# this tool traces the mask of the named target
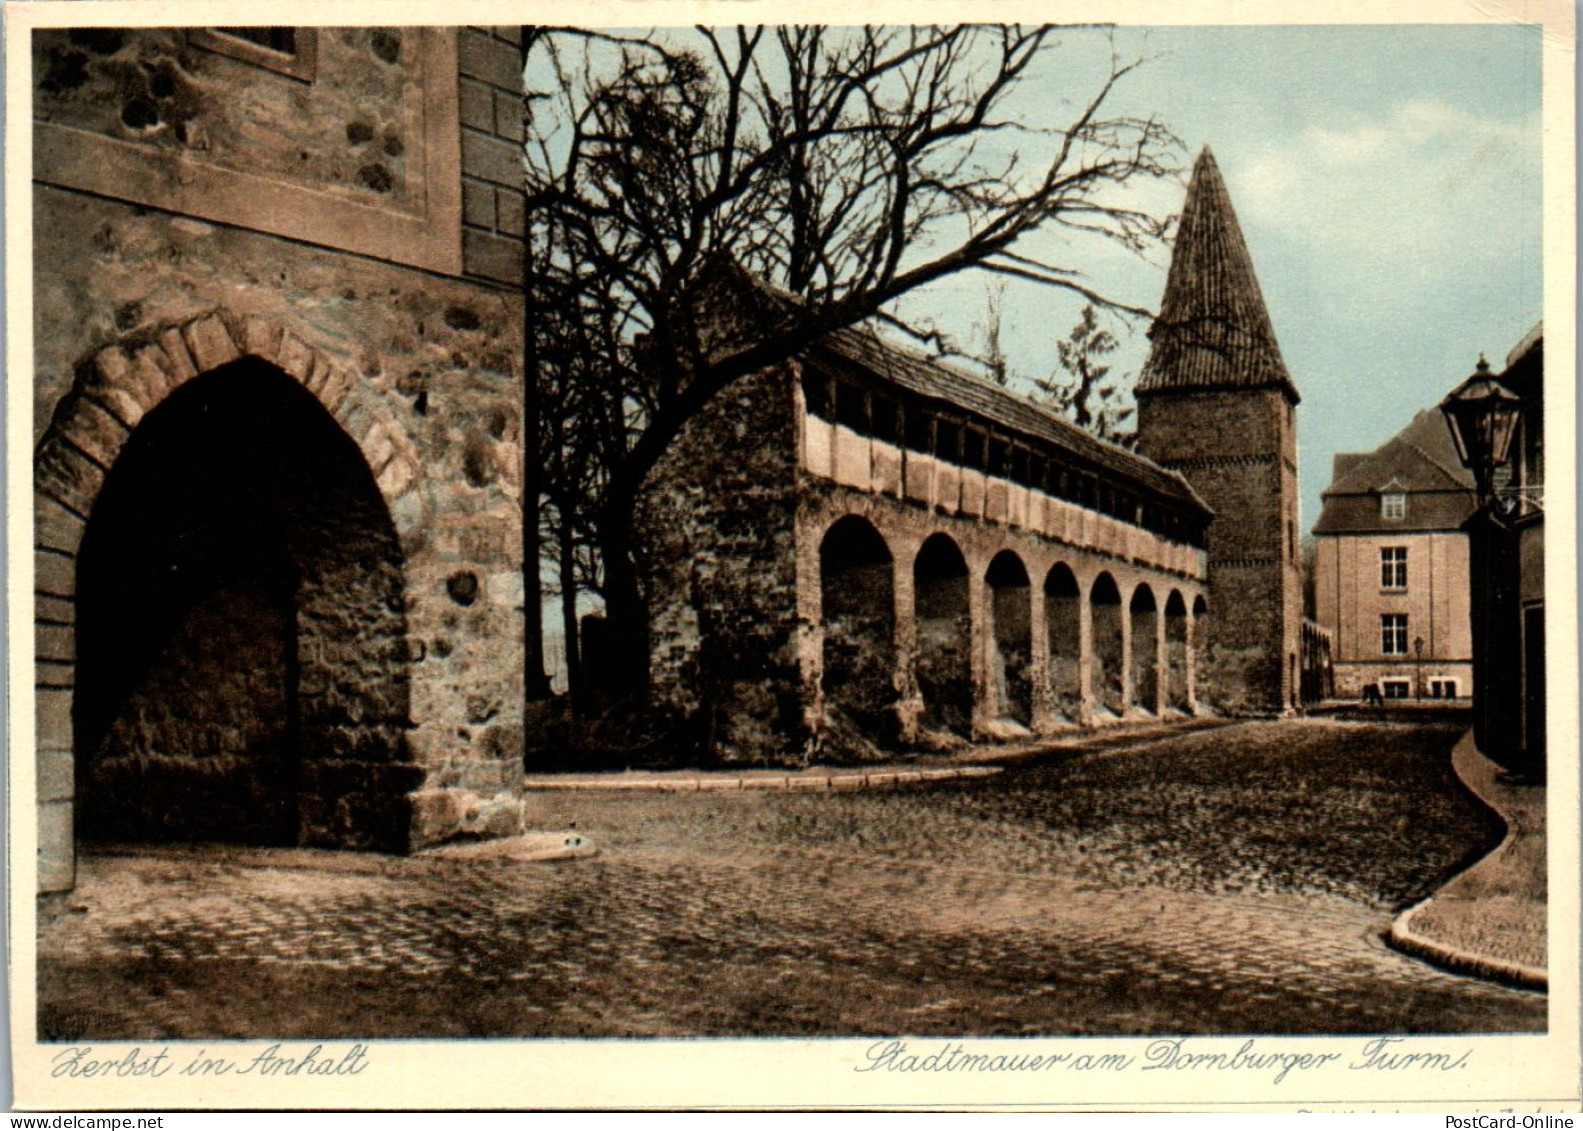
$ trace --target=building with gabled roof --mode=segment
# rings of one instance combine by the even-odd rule
[[[1279,713],[1297,707],[1301,696],[1301,565],[1297,530],[1298,496],[1295,407],[1301,399],[1283,360],[1248,249],[1218,165],[1207,145],[1194,165],[1160,312],[1151,330],[1152,349],[1137,385],[1138,451],[1166,469],[1179,472],[1217,516],[1206,537],[1210,601],[1226,602],[1209,627],[1202,683],[1211,702],[1223,709]]]
[[[1473,693],[1473,658],[1468,595],[1468,538],[1463,526],[1477,508],[1472,477],[1460,464],[1442,415],[1426,408],[1395,436],[1373,452],[1336,454],[1331,485],[1324,491],[1321,515],[1313,530],[1316,541],[1314,571],[1315,619],[1332,633],[1336,695],[1356,698],[1375,685],[1387,699],[1462,698]]]

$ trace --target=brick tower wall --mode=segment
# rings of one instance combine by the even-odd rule
[[[1164,392],[1140,396],[1138,451],[1164,466],[1181,472],[1215,513],[1207,538],[1210,597],[1207,669],[1202,675],[1201,696],[1217,709],[1233,712],[1280,712],[1293,705],[1298,689],[1292,658],[1300,655],[1301,593],[1295,419],[1291,401],[1277,389]]]

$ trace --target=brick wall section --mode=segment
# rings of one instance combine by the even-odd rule
[[[1288,399],[1276,389],[1253,389],[1212,392],[1157,393],[1140,398],[1138,451],[1166,467],[1180,471],[1215,513],[1207,534],[1211,613],[1205,645],[1204,699],[1220,709],[1234,711],[1281,711],[1291,705],[1297,692],[1289,658],[1298,655],[1301,618],[1300,550],[1298,541],[1295,420]]]
[[[1416,680],[1420,669],[1415,655],[1384,656],[1380,617],[1387,613],[1402,613],[1408,616],[1408,640],[1422,639],[1425,644],[1421,669],[1426,688],[1430,679],[1456,678],[1460,695],[1471,695],[1471,638],[1468,537],[1460,532],[1407,532],[1319,537],[1315,557],[1315,620],[1332,633],[1337,695],[1348,697],[1360,696],[1364,685],[1383,678]],[[1381,586],[1380,550],[1386,546],[1407,551],[1407,586],[1402,590],[1385,590]]]
[[[463,187],[463,261],[465,274],[512,286],[521,284],[525,199],[520,150],[523,139],[521,33],[520,27],[472,27],[459,30],[458,51]]]
[[[797,635],[798,582],[796,429],[792,381],[779,369],[740,380],[715,397],[691,423],[650,475],[640,522],[650,608],[652,698],[658,711],[676,721],[706,711],[715,756],[725,762],[797,763],[805,756]]]

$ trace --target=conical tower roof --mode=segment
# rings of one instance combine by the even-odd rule
[[[1300,398],[1284,364],[1245,241],[1223,179],[1210,148],[1205,146],[1195,165],[1185,201],[1160,312],[1151,330],[1152,350],[1135,389],[1139,395],[1190,390],[1280,388],[1296,403]]]

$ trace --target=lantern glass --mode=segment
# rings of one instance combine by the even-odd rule
[[[1446,418],[1461,463],[1477,473],[1486,473],[1506,462],[1521,406],[1520,398],[1488,375],[1488,365],[1481,360],[1478,372],[1447,396],[1440,406]]]

